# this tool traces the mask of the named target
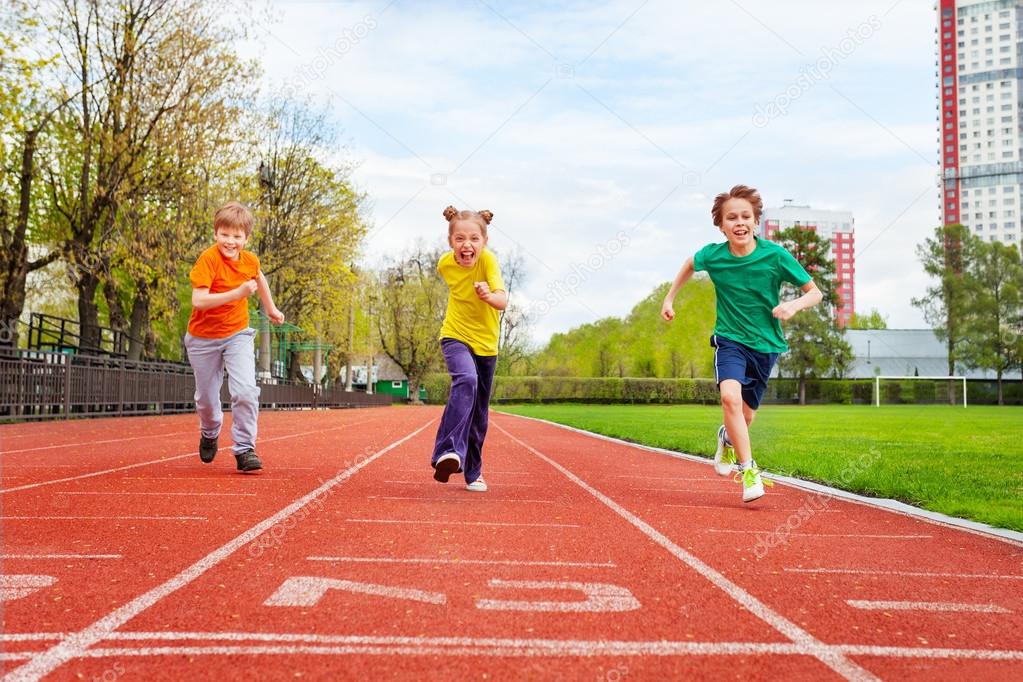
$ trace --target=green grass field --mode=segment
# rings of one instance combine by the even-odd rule
[[[767,406],[760,410],[751,430],[755,460],[767,471],[819,482],[867,495],[897,499],[927,509],[1023,532],[1023,410],[1011,407],[887,406]],[[638,443],[712,457],[715,447],[715,432],[721,421],[721,408],[695,405],[653,406],[549,404],[500,406],[501,411],[541,418]]]

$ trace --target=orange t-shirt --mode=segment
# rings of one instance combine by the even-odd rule
[[[190,274],[191,285],[194,289],[207,288],[211,294],[222,293],[236,288],[249,280],[258,278],[260,271],[259,259],[254,253],[242,250],[237,261],[224,258],[216,244],[202,252]],[[193,308],[188,327],[189,333],[195,337],[208,338],[226,338],[244,329],[249,325],[248,304],[247,297],[205,310],[200,310]]]

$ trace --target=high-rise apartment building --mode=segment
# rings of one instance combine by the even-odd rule
[[[938,108],[941,179],[941,213],[944,224],[961,223],[984,240],[1018,244],[1023,236],[1020,213],[1023,208],[1023,146],[1021,142],[1023,101],[1023,0],[940,0],[935,4],[938,16],[937,39]]]
[[[840,300],[836,315],[838,325],[845,327],[854,311],[855,252],[854,247],[854,219],[851,212],[814,209],[808,206],[794,205],[791,200],[785,200],[784,205],[778,208],[765,208],[762,215],[763,237],[773,240],[777,232],[795,226],[799,226],[813,230],[820,236],[830,240],[832,256],[836,267],[837,292]]]

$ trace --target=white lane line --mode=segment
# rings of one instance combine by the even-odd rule
[[[17,463],[12,463],[4,462],[2,465],[4,469],[31,468],[45,468],[49,469],[56,468],[77,468],[88,465],[86,463],[78,464],[39,464]]]
[[[161,516],[157,515],[149,516],[122,516],[8,516],[0,517],[0,522],[11,520],[87,520],[91,519],[102,520],[184,520],[207,521],[208,517],[194,516]]]
[[[238,550],[281,523],[292,515],[388,452],[411,439],[433,423],[432,419],[419,428],[375,453],[364,458],[307,494],[244,532],[196,562],[165,582],[139,596],[50,648],[33,656],[29,662],[11,671],[2,679],[6,682],[22,682],[39,679],[71,660],[83,656],[91,646],[105,639],[115,630],[164,598],[189,584],[228,558]]]
[[[507,560],[442,559],[426,558],[358,557],[310,556],[305,559],[311,561],[316,561],[350,563],[381,563],[410,564],[499,565],[512,566],[539,566],[562,567],[598,568],[617,568],[616,564],[612,562],[601,563],[585,562]]]
[[[368,499],[404,500],[423,501],[465,503],[465,498],[456,499],[446,498],[425,497],[403,496],[367,496]],[[557,502],[549,500],[537,500],[521,499],[499,498],[491,496],[484,498],[480,497],[474,498],[474,502],[516,502],[540,504],[557,504]]]
[[[196,456],[197,452],[185,454],[118,467],[80,475],[29,484],[0,490],[0,494],[4,494],[22,490],[30,489],[53,484],[89,478],[119,471],[142,467],[176,460]]]
[[[136,477],[122,477],[117,480],[123,480],[159,482],[168,482],[188,480],[211,480],[227,482],[231,482],[238,481],[241,477],[246,481],[245,486],[254,481],[263,482],[273,482],[280,483],[280,480],[275,481],[271,478],[262,476],[250,476],[240,477],[236,475],[236,470],[232,469],[229,473],[217,476],[158,476]]]
[[[83,652],[82,658],[146,657],[196,655],[220,656],[243,655],[324,655],[331,656],[354,655],[409,656],[439,655],[475,657],[516,657],[695,656],[776,655],[815,656],[822,648],[786,643],[720,642],[671,642],[520,640],[488,640],[464,638],[362,637],[295,635],[295,640],[282,634],[269,641],[324,641],[324,644],[187,646],[96,648]],[[1023,651],[1001,650],[918,648],[863,645],[825,645],[823,649],[838,655],[961,660],[1023,661]],[[196,633],[181,640],[234,640],[219,633]],[[265,638],[255,635],[243,635],[241,639],[259,641]],[[143,639],[143,637],[120,637],[116,639]],[[127,636],[150,633],[122,633]],[[175,639],[159,636],[151,639]]]
[[[1012,613],[1009,610],[994,604],[977,604],[942,602],[881,601],[869,600],[846,600],[845,602],[854,608],[865,610],[896,610],[919,611],[952,612]]]
[[[454,520],[448,521],[414,520],[368,519],[356,519],[350,518],[345,520],[346,522],[359,523],[404,524],[444,525],[447,526],[453,525],[476,526],[515,527],[547,527],[570,528],[579,528],[580,526],[576,524],[525,523],[495,522],[483,522],[461,521]]]
[[[182,435],[196,432],[193,430],[168,433],[149,434],[115,439],[93,440],[77,443],[51,445],[13,450],[6,450],[0,451],[0,455],[8,455],[25,452],[36,452],[42,450],[75,447],[122,442],[152,438],[164,438],[170,436]]]
[[[0,490],[0,494],[7,493],[70,481],[89,478],[115,472],[178,460],[188,457],[194,457],[198,455],[197,451],[181,455],[127,465],[80,475],[46,481]],[[372,420],[361,421],[329,428],[309,431],[281,436],[260,439],[259,443],[261,444],[298,437],[314,434],[321,434],[341,429],[349,428],[355,425],[365,423]],[[230,449],[230,446],[224,446],[217,451]],[[286,469],[292,467],[272,467],[276,469]],[[170,468],[177,468],[181,465],[170,465]],[[313,469],[312,466],[305,469]]]
[[[254,496],[257,493],[226,493],[201,491],[173,492],[133,491],[57,491],[56,495],[144,495],[167,496]]]
[[[720,505],[681,504],[669,503],[665,503],[661,505],[666,507],[710,509],[719,511],[723,511],[739,507],[727,507]],[[756,507],[757,513],[778,512],[789,513],[801,511],[798,509],[792,508]],[[841,510],[831,509],[814,509],[814,513],[842,513]]]
[[[27,652],[25,653],[13,653],[5,652],[0,654],[0,660],[5,661],[13,661],[26,660],[30,658],[32,654]]]
[[[624,519],[645,535],[698,573],[756,616],[770,625],[797,644],[813,650],[812,655],[844,677],[851,680],[877,680],[876,676],[841,654],[829,649],[825,644],[797,625],[793,623],[703,561],[676,544],[666,536],[604,494],[594,488],[560,464],[512,435],[498,423],[493,425],[510,439],[559,471],[566,477]]]
[[[395,484],[424,486],[431,485],[427,480],[419,481],[397,480],[385,480],[384,483]],[[517,483],[508,483],[502,482],[502,483],[495,484],[501,487],[543,487],[539,484]]]
[[[8,560],[9,559],[22,559],[33,560],[38,559],[42,560],[51,559],[122,559],[122,554],[80,554],[58,553],[56,554],[0,554],[0,559]]]
[[[6,642],[9,641],[28,641],[51,640],[59,640],[66,636],[67,633],[45,632],[39,633],[0,633],[0,641]]]
[[[421,655],[422,649],[431,648],[448,655],[460,652],[467,656],[508,655],[531,656],[560,656],[568,654],[583,656],[629,655],[653,655],[660,656],[753,654],[813,655],[816,649],[787,643],[572,640],[337,635],[254,632],[112,632],[104,641],[201,641],[304,643],[347,646],[311,651],[299,650],[298,653],[342,654],[367,653],[386,655]],[[849,655],[888,658],[915,658],[969,660],[1023,660],[1023,651],[1013,650],[934,648],[835,644],[824,647]],[[141,656],[176,655],[180,649],[173,647],[151,648],[91,649],[82,657]],[[29,641],[62,639],[68,633],[0,633],[0,641]],[[205,647],[187,647],[194,653],[217,655],[238,652],[239,647],[218,647],[223,651],[210,651]],[[263,653],[294,653],[276,649]],[[355,651],[352,647],[367,647],[367,651]]]
[[[834,568],[808,568],[786,567],[783,571],[798,573],[846,574],[882,576],[922,577],[977,579],[1008,580],[1023,580],[1023,575],[938,572],[886,570],[852,569]]]
[[[934,536],[926,534],[857,534],[853,533],[847,534],[836,533],[786,532],[785,537],[795,536],[811,538],[820,537],[860,538],[883,539],[928,539]],[[745,529],[727,529],[705,528],[703,532],[718,533],[757,534],[771,534],[777,531],[775,529],[767,530]]]

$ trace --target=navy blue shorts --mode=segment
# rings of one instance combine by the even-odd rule
[[[711,335],[710,345],[715,348],[714,358],[715,378],[718,385],[724,380],[731,379],[739,381],[742,386],[741,392],[743,401],[752,409],[757,410],[767,386],[770,374],[778,358],[779,353],[765,353],[754,350],[745,345],[718,335]]]

